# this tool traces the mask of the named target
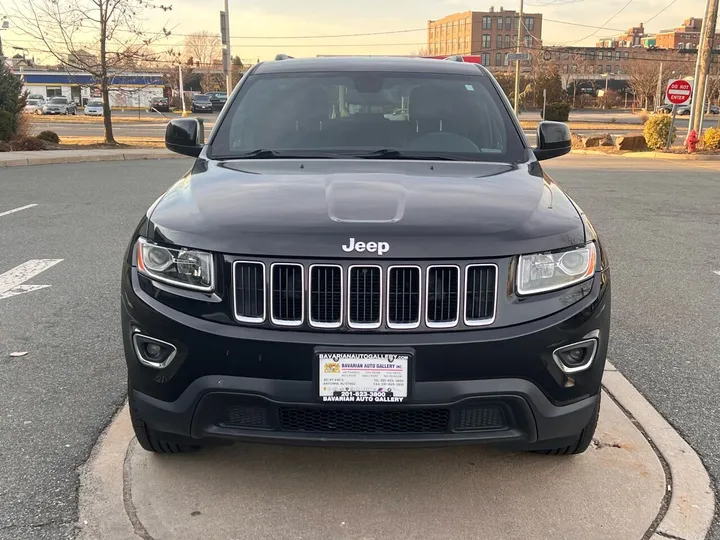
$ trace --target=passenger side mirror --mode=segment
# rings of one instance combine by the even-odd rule
[[[204,127],[201,119],[188,118],[172,119],[166,127],[165,144],[168,149],[179,154],[195,157],[199,157],[204,145]]]
[[[569,127],[563,122],[543,121],[538,124],[537,131],[537,144],[534,153],[538,161],[549,159],[561,156],[569,153],[572,147],[571,134]]]

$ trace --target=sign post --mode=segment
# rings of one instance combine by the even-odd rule
[[[671,137],[677,112],[678,105],[682,105],[690,101],[692,94],[692,87],[689,82],[681,79],[669,80],[666,92],[666,98],[673,106],[672,110],[671,123],[666,144],[666,150],[669,150],[671,143]]]

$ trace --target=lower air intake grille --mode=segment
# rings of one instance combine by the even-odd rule
[[[309,408],[279,408],[279,421],[281,430],[293,432],[369,433],[439,433],[447,431],[450,411],[442,409],[421,409],[399,410],[367,409],[348,408],[344,409]]]
[[[390,267],[388,274],[388,326],[396,328],[419,326],[420,316],[420,267]]]
[[[335,328],[341,324],[342,303],[342,268],[338,266],[315,265],[310,268],[310,321],[313,326]]]
[[[462,409],[456,423],[456,430],[473,431],[499,429],[503,429],[507,427],[504,410],[498,406],[491,406],[489,405],[473,408]]]
[[[272,322],[279,325],[294,326],[302,324],[304,307],[303,274],[303,266],[298,264],[272,264]]]
[[[454,326],[458,319],[458,296],[459,268],[455,266],[432,266],[428,268],[427,287],[427,324],[434,327]]]
[[[226,414],[226,419],[222,424],[232,427],[245,428],[269,428],[268,411],[267,407],[259,405],[251,405],[237,405],[229,407]]]
[[[234,266],[235,308],[235,315],[238,320],[245,322],[262,322],[265,317],[265,274],[264,265],[260,263],[246,262],[236,262]]]
[[[349,299],[348,321],[350,326],[358,328],[374,328],[380,326],[381,300],[381,268],[374,266],[355,266],[350,268],[349,277]]]
[[[496,276],[497,270],[495,266],[490,265],[478,266],[467,266],[466,289],[465,320],[468,325],[489,324],[494,319],[495,307]]]

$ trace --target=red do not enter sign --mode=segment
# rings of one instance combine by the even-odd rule
[[[666,92],[666,96],[669,102],[676,105],[684,104],[690,100],[692,95],[692,86],[688,81],[682,80],[674,80],[669,82]]]

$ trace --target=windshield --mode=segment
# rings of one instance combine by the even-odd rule
[[[490,79],[481,75],[452,75],[446,74],[371,72],[339,73],[292,73],[251,76],[241,88],[211,143],[211,157],[237,157],[260,149],[275,151],[275,157],[317,153],[362,156],[384,149],[383,157],[430,159],[434,156],[452,159],[504,162],[519,162],[525,160],[522,140]],[[271,155],[265,152],[253,157]]]
[[[39,100],[33,99],[27,101],[27,105],[37,105],[39,104]]]
[[[89,107],[102,107],[103,105],[101,101],[89,101],[87,105]]]
[[[205,95],[197,95],[195,96],[194,97],[195,101],[208,101],[210,100],[209,96]]]
[[[50,99],[50,103],[55,104],[63,104],[68,103],[67,98],[61,97],[57,97]]]

